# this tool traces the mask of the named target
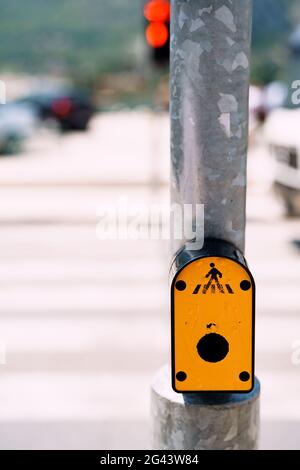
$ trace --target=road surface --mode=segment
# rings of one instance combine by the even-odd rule
[[[90,132],[59,136],[42,131],[30,141],[23,155],[0,159],[0,340],[6,347],[6,363],[0,366],[0,449],[128,449],[149,448],[149,389],[152,376],[169,359],[168,264],[168,245],[166,241],[127,240],[98,240],[96,230],[102,204],[115,204],[123,197],[146,204],[168,202],[168,119],[166,115],[154,116],[150,113],[142,111],[99,115],[94,119]],[[296,347],[300,348],[300,252],[295,242],[300,240],[300,221],[283,219],[281,207],[271,192],[272,162],[260,144],[250,151],[247,246],[247,257],[257,282],[257,374],[262,383],[262,447],[278,449],[300,448],[300,367]]]

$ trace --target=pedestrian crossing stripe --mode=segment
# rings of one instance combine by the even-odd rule
[[[193,295],[202,294],[206,295],[209,291],[212,294],[220,293],[223,294],[234,294],[234,292],[230,284],[225,284],[225,289],[222,284],[218,283],[219,284],[205,284],[202,288],[202,284],[198,284],[195,288],[193,292]]]
[[[201,285],[197,285],[193,293],[194,295],[198,294],[201,288]]]

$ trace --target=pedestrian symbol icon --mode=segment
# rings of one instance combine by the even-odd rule
[[[221,272],[216,268],[214,263],[211,263],[210,266],[212,268],[208,273],[206,276],[206,278],[210,278],[208,283],[206,286],[206,292],[215,280],[215,282],[216,284],[219,290],[219,291],[224,293],[223,288],[219,282],[219,278],[221,279],[223,276]]]
[[[223,277],[223,275],[216,267],[215,263],[211,263],[209,272],[206,274],[205,279],[209,279],[207,283],[204,285],[201,291],[201,284],[197,285],[193,293],[195,295],[201,293],[205,295],[209,292],[213,294],[219,293],[223,294],[227,293],[232,294],[234,293],[229,283],[225,283],[225,289],[222,283],[221,285],[220,281]]]

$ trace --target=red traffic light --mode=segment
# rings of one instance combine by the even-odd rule
[[[151,59],[155,64],[160,66],[165,65],[169,62],[169,51],[170,29],[170,0],[144,0],[144,10],[145,38],[151,52]]]
[[[146,4],[144,8],[144,15],[146,19],[150,22],[169,22],[170,18],[170,4],[168,0],[151,0],[146,3]]]
[[[170,8],[170,4],[169,0],[148,0],[144,7],[144,15],[146,19],[149,23],[146,28],[145,33],[146,39],[149,46],[155,49],[159,49],[162,48],[168,44],[169,36]]]
[[[162,47],[168,42],[169,36],[168,28],[167,27],[164,23],[160,22],[152,22],[147,26],[146,31],[146,39],[149,45],[154,48],[158,48]]]

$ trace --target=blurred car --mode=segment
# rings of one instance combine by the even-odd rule
[[[86,93],[74,90],[52,90],[26,96],[18,100],[18,103],[28,104],[34,107],[39,117],[43,121],[55,121],[62,130],[87,130],[89,122],[96,110],[90,98]]]
[[[265,135],[272,154],[275,159],[275,189],[282,199],[284,203],[287,215],[292,216],[300,216],[300,135],[299,131],[300,113],[300,109],[284,109],[282,108],[274,111],[270,114],[265,125]]]
[[[19,152],[25,139],[30,136],[36,124],[36,116],[34,110],[29,106],[24,104],[8,103],[0,106],[0,154],[14,154]]]

